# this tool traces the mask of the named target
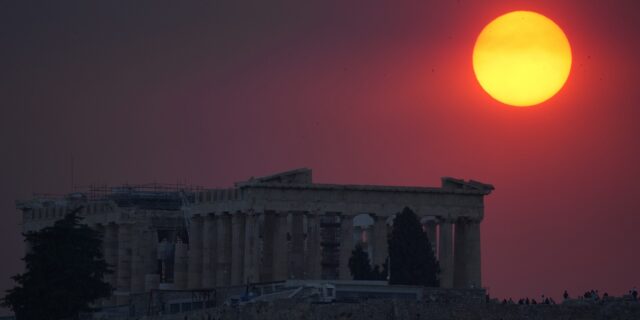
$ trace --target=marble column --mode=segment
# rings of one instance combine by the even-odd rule
[[[462,219],[458,219],[455,224],[454,257],[454,281],[453,286],[456,288],[467,288],[467,265],[466,267],[467,259],[467,246],[466,242],[468,234],[467,225],[466,221]]]
[[[291,226],[290,230],[291,236],[290,247],[289,272],[289,279],[304,279],[304,273],[305,264],[304,247],[305,236],[304,231],[304,213],[299,211],[291,212]]]
[[[203,232],[203,217],[195,215],[191,218],[189,230],[188,272],[188,283],[187,287],[190,289],[197,289],[201,288],[202,282],[203,251],[203,238],[202,240]]]
[[[217,261],[216,248],[216,222],[214,214],[204,216],[203,233],[203,254],[202,287],[207,289],[215,287]]]
[[[481,269],[481,251],[480,228],[480,221],[474,220],[470,220],[466,226],[467,230],[466,245],[466,267],[467,265],[466,273],[467,287],[482,288]]]
[[[158,289],[160,284],[160,275],[158,274],[147,274],[145,277],[145,292],[149,292],[149,291]]]
[[[241,212],[235,212],[231,217],[232,232],[231,251],[231,285],[239,285],[243,284],[244,276],[244,269],[245,227],[245,214]]]
[[[435,255],[437,251],[437,244],[438,242],[436,236],[437,235],[436,231],[437,225],[435,220],[427,220],[425,223],[425,231],[427,235],[427,237],[430,243],[432,250],[432,251]]]
[[[287,230],[288,232],[287,216],[287,212],[277,212],[275,215],[274,231],[273,246],[273,281],[286,280],[288,277],[288,259]]]
[[[380,265],[380,270],[382,270],[388,256],[388,226],[386,221],[387,217],[386,216],[376,215],[374,224],[373,229],[373,239],[371,239],[373,242],[373,265]]]
[[[229,286],[231,274],[230,275],[231,255],[231,232],[230,217],[228,213],[224,213],[216,215],[217,223],[217,263],[216,282],[216,286]]]
[[[351,255],[354,246],[353,243],[353,216],[349,215],[341,215],[340,233],[339,274],[339,280],[351,280],[352,278],[348,264],[349,259]]]
[[[107,249],[106,228],[103,224],[98,224],[94,226],[91,227],[100,234],[102,242],[101,243],[101,249],[105,263],[107,259],[106,254]],[[96,306],[104,306],[109,305],[109,300],[107,299],[102,299],[99,301],[94,302],[95,307]],[[103,281],[109,283],[110,281],[109,277],[111,277],[111,274],[103,274]]]
[[[144,238],[145,240],[145,249],[143,253],[145,277],[146,279],[148,275],[153,275],[153,280],[157,274],[158,278],[158,285],[160,280],[160,269],[158,263],[158,246],[159,242],[158,233],[157,229],[153,228],[149,228],[146,233]]]
[[[131,240],[132,224],[121,223],[118,227],[118,237],[119,241],[118,252],[118,266],[117,273],[118,277],[116,282],[117,286],[115,294],[116,296],[116,302],[118,305],[127,304],[129,301],[129,296],[131,289],[132,244]]]
[[[244,265],[244,283],[246,284],[256,282],[258,281],[257,273],[256,270],[258,254],[257,247],[258,238],[257,225],[256,221],[257,217],[253,212],[247,212],[245,219],[245,234]]]
[[[106,282],[112,285],[112,287],[117,288],[118,270],[118,226],[114,223],[110,223],[105,226],[104,241],[104,256],[105,260],[109,267],[113,272],[109,274],[105,274],[104,278]],[[108,304],[112,305],[116,303],[114,295],[109,300]]]
[[[148,272],[148,262],[150,250],[150,236],[151,230],[142,226],[133,229],[133,232],[131,236],[132,240],[132,249],[131,272],[131,293],[140,293],[144,292],[145,286],[145,276]]]
[[[452,225],[450,221],[442,220],[439,225],[440,229],[439,252],[439,262],[441,270],[440,277],[440,287],[445,288],[453,288],[453,252]]]
[[[175,243],[174,266],[174,288],[178,290],[182,290],[187,289],[188,275],[188,244],[182,241],[182,239],[178,238]]]
[[[261,237],[260,246],[260,262],[258,267],[259,281],[263,282],[265,281],[273,281],[274,250],[274,246],[275,216],[275,212],[271,211],[267,211],[261,214],[261,228],[260,233]]]
[[[306,253],[307,258],[305,278],[314,280],[321,279],[321,256],[320,235],[319,218],[316,213],[307,213],[306,216],[307,220]]]

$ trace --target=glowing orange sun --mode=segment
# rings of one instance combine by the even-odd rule
[[[507,105],[525,107],[539,104],[553,97],[564,85],[569,75],[572,62],[571,48],[568,39],[560,27],[551,20],[540,14],[529,11],[515,11],[503,15],[490,22],[481,32],[477,38],[473,52],[473,68],[477,79],[483,89],[493,98]]]

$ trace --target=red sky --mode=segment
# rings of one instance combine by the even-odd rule
[[[493,297],[537,297],[541,294],[559,296],[564,288],[575,294],[592,288],[618,295],[639,284],[637,234],[640,218],[635,202],[640,194],[639,137],[640,69],[640,4],[636,1],[459,1],[382,1],[252,2],[190,5],[154,2],[155,6],[111,1],[59,5],[0,3],[0,133],[3,163],[0,167],[0,207],[4,215],[0,228],[0,291],[12,285],[8,277],[20,271],[21,241],[18,213],[12,201],[29,197],[32,192],[64,193],[70,191],[70,158],[75,158],[75,181],[78,185],[185,181],[211,187],[231,185],[234,181],[304,166],[312,168],[318,182],[437,186],[442,175],[494,183],[496,190],[486,201],[486,217],[482,227],[483,279]],[[566,33],[573,48],[573,68],[567,83],[557,96],[537,107],[523,109],[500,105],[483,92],[474,78],[471,62],[472,45],[483,26],[497,16],[512,10],[534,10],[556,21]]]

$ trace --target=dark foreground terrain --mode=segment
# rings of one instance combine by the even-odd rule
[[[640,304],[636,301],[625,301],[621,300],[595,303],[578,301],[559,305],[506,305],[495,303],[468,305],[470,304],[447,304],[394,300],[370,300],[365,302],[353,303],[314,304],[283,301],[250,304],[238,307],[223,307],[195,312],[170,315],[147,316],[138,319],[156,319],[171,320],[200,319],[205,320],[216,319],[233,320],[240,319],[255,320],[262,319],[285,320],[299,320],[344,319],[354,320],[418,319],[441,320],[450,319],[473,320],[504,320],[509,319],[520,320],[586,320],[605,319],[640,320]]]

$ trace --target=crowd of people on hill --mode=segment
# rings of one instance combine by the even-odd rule
[[[530,299],[528,297],[524,298],[520,298],[516,303],[512,298],[507,299],[503,299],[502,304],[508,304],[529,305],[535,305],[540,304],[555,305],[556,303],[554,299],[550,297],[546,297],[542,294],[540,301],[538,301],[534,298]]]
[[[577,298],[572,298],[569,294],[567,290],[564,291],[562,296],[563,298],[563,302],[575,300],[590,301],[597,301],[608,300],[611,298],[607,292],[604,292],[601,296],[598,290],[592,290],[587,291],[583,294],[576,297]],[[553,298],[542,295],[540,300],[525,298],[521,298],[516,302],[511,298],[502,300],[502,304],[534,305],[540,304],[555,305],[556,303]],[[638,301],[638,291],[636,287],[629,290],[628,295],[623,296],[622,298],[630,299],[634,301]]]

